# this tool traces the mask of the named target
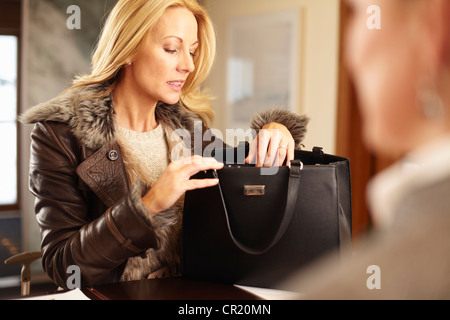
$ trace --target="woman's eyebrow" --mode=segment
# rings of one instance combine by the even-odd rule
[[[175,38],[181,42],[182,43],[184,43],[184,41],[181,37],[173,35],[169,35],[171,36],[167,36],[162,39],[164,40],[170,38]],[[195,46],[195,45],[199,44],[199,41],[198,40],[194,42],[191,46]]]

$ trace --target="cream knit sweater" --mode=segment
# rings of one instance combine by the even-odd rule
[[[168,146],[164,131],[160,124],[156,129],[143,133],[137,132],[119,127],[117,134],[117,139],[121,149],[130,184],[138,178],[142,180],[148,187],[152,187],[170,163]],[[123,274],[120,281],[130,281],[151,278],[157,278],[177,276],[179,272],[179,257],[181,225],[181,218],[178,224],[171,227],[180,232],[175,232],[176,236],[172,238],[158,250],[150,249],[143,255],[129,258]],[[181,216],[182,212],[182,203],[176,203]]]
[[[155,129],[148,132],[141,133],[119,127],[117,136],[119,145],[120,145],[127,170],[130,182],[131,183],[138,177],[144,181],[148,187],[152,186],[166,169],[169,163],[169,158],[167,142],[161,124]]]

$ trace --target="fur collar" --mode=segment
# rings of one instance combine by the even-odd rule
[[[69,125],[74,135],[87,147],[91,149],[96,150],[107,144],[115,143],[115,138],[116,124],[112,98],[111,94],[105,94],[108,88],[107,84],[103,83],[81,87],[70,90],[51,100],[33,107],[23,114],[19,119],[23,124],[33,124],[38,122],[51,121],[60,122]],[[191,132],[194,130],[194,121],[202,121],[198,115],[187,111],[178,105],[170,105],[163,103],[159,103],[156,109],[156,117],[164,127],[167,135],[167,131],[172,131],[178,128],[184,128]]]

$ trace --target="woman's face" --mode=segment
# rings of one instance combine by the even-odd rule
[[[179,7],[168,8],[154,29],[146,40],[141,51],[130,67],[129,65],[131,76],[127,78],[132,82],[133,87],[137,89],[139,93],[149,100],[155,103],[162,101],[169,104],[174,104],[178,102],[180,98],[180,94],[187,77],[195,70],[194,61],[194,56],[198,46],[198,24],[192,12],[185,8]]]
[[[346,56],[347,64],[356,86],[363,123],[363,135],[367,146],[375,152],[387,156],[397,156],[405,153],[421,142],[421,130],[424,120],[417,102],[417,96],[418,78],[422,71],[419,63],[421,50],[419,46],[420,32],[417,28],[417,24],[413,20],[415,15],[411,13],[412,7],[402,1],[392,0],[349,0],[351,17],[347,31]],[[380,9],[381,29],[370,29],[367,24],[373,14],[366,12],[371,5],[377,5]]]

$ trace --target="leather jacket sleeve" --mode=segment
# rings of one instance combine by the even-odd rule
[[[47,273],[59,286],[66,288],[67,278],[72,274],[67,274],[67,268],[72,265],[78,266],[81,271],[82,287],[105,282],[118,281],[124,263],[130,257],[144,253],[147,248],[158,248],[158,238],[150,220],[145,218],[137,204],[143,191],[137,188],[119,196],[109,207],[101,202],[91,190],[80,180],[77,170],[83,159],[82,148],[70,132],[68,125],[46,122],[36,124],[32,134],[30,169],[30,190],[36,196],[35,209],[36,217],[41,229],[43,260],[43,266]],[[109,173],[98,176],[107,177]]]

